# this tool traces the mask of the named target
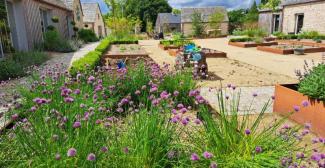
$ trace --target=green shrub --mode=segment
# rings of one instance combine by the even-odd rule
[[[17,52],[5,59],[0,61],[0,80],[6,80],[10,78],[15,78],[25,76],[27,73],[27,68],[34,65],[40,65],[48,59],[48,57],[45,53],[41,52]]]
[[[254,37],[258,37],[262,38],[267,36],[267,32],[262,29],[247,29],[242,31],[240,30],[235,30],[233,33],[233,35],[242,36]]]
[[[247,42],[254,41],[254,38],[248,37],[244,37],[240,38],[232,38],[231,37],[230,42]]]
[[[309,73],[309,74],[304,77],[300,82],[299,84],[298,91],[310,97],[311,98],[320,100],[325,101],[325,64],[319,64],[319,65],[313,68],[312,69]]]
[[[88,29],[80,29],[82,30],[78,31],[78,37],[85,42],[93,42],[98,41],[98,39],[96,35],[92,30]]]
[[[54,29],[55,30],[48,30],[44,35],[44,44],[43,42],[44,49],[49,50],[47,51],[64,52],[72,52],[78,50],[74,46],[70,40],[68,40],[61,38],[58,31]]]
[[[95,50],[102,53],[106,51],[108,48],[110,44],[110,43],[109,39],[105,38],[107,39],[103,39],[99,45],[97,46]]]
[[[82,58],[80,58],[80,59],[73,62],[71,67],[69,71],[71,75],[75,76],[78,72],[85,72],[89,69],[95,69],[96,66],[100,65],[100,61],[102,53],[97,51],[92,51],[88,53]]]

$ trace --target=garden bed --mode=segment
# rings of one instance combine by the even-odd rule
[[[282,45],[279,45],[275,46],[259,46],[258,45],[257,50],[268,52],[269,52],[277,54],[287,55],[290,54],[294,54],[294,46]],[[304,51],[304,53],[311,53],[324,52],[325,50],[325,48],[320,47],[304,46],[303,45]]]
[[[228,55],[224,52],[212,49],[204,48],[202,48],[201,52],[204,56],[205,55],[206,58],[226,58],[227,56]]]
[[[172,45],[166,46],[162,44],[157,45],[160,46],[158,47],[164,50],[174,49],[178,49],[181,47]]]
[[[311,123],[312,127],[312,131],[322,136],[325,136],[325,127],[324,123],[325,115],[325,106],[324,102],[318,101],[310,98],[297,91],[297,85],[293,84],[289,85],[276,85],[275,90],[275,98],[274,107],[273,111],[282,115],[287,116],[291,119],[300,124]],[[291,115],[288,114],[293,113],[295,105],[299,107],[299,112],[295,112]],[[309,105],[306,107],[300,107],[305,105],[302,104]]]
[[[147,52],[137,44],[117,44],[115,45],[111,45],[108,51],[102,56],[102,60],[103,60],[105,65],[111,64],[113,61],[114,63],[118,60],[134,59],[143,58],[149,58],[149,56]]]
[[[228,44],[229,45],[240,47],[245,48],[247,48],[261,46],[269,46],[276,45],[279,43],[277,42],[265,42],[261,43],[251,42],[233,42],[229,41]]]
[[[175,57],[177,54],[178,49],[168,49],[168,51],[169,55]]]
[[[295,40],[275,40],[279,43],[284,43],[294,45],[301,45],[308,46],[321,47],[325,47],[325,43],[316,43],[315,41],[311,40],[299,40],[301,41]]]

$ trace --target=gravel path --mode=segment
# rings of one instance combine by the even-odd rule
[[[270,101],[270,103],[267,109],[266,108],[266,113],[272,113],[273,111],[273,106],[272,97],[274,94],[275,87],[271,86],[265,86],[261,87],[242,87],[236,88],[235,92],[231,89],[226,89],[225,93],[223,94],[229,96],[229,101],[233,100],[232,99],[232,93],[236,94],[240,93],[239,114],[246,114],[244,113],[253,114],[259,114],[267,102]],[[213,89],[205,87],[204,87],[199,91],[201,91],[201,95],[216,109],[218,109],[218,95],[217,97],[218,92],[217,89]],[[257,94],[256,98],[255,96],[254,98],[253,94]],[[250,106],[251,104],[251,108],[249,108]]]
[[[157,63],[160,65],[164,65],[162,64],[165,63],[169,64],[173,67],[175,63],[175,57],[170,56],[167,51],[165,51],[158,47],[159,41],[157,40],[141,40],[143,41],[139,41],[139,45],[143,47],[148,53],[151,58]]]
[[[9,108],[5,106],[11,106],[13,103],[13,97],[17,92],[17,86],[21,86],[27,84],[28,77],[25,77],[17,79],[1,82],[0,83],[0,128],[4,125],[5,121],[4,122],[4,117],[1,117],[8,109]],[[72,53],[49,53],[50,57],[50,59],[41,66],[41,68],[47,66],[53,66],[57,64],[62,64],[62,66],[63,70],[67,70],[68,68],[72,63],[74,61],[84,56],[88,52],[93,50],[98,46],[100,42],[94,42],[96,43],[91,43],[84,46],[84,47],[77,51]]]

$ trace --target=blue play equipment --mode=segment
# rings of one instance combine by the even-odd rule
[[[123,60],[119,60],[117,64],[118,65],[118,69],[122,69],[126,67],[125,62],[124,64]]]

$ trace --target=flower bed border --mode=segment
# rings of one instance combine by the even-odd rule
[[[169,46],[165,46],[162,44],[160,44],[157,46],[163,50],[176,49],[180,49],[180,47],[171,45]]]
[[[237,47],[248,48],[261,46],[265,46],[278,45],[278,42],[264,42],[259,44],[255,43],[239,42],[233,42],[229,41],[228,44],[229,45],[235,46]]]
[[[286,55],[290,54],[294,54],[294,49],[287,49],[275,48],[268,46],[259,46],[258,45],[257,50],[268,52],[269,52],[277,54]],[[308,48],[304,49],[304,53],[310,53],[325,52],[325,48],[320,47],[318,48]]]
[[[289,120],[290,119],[300,124],[311,123],[312,127],[311,126],[312,131],[322,136],[325,136],[325,103],[317,100],[311,99],[307,96],[305,96],[301,93],[296,90],[297,84],[289,84],[287,85],[275,85],[275,99],[273,108],[273,112],[277,113],[281,115],[289,115],[293,110],[294,112],[293,106],[301,106],[300,110],[289,116]],[[307,107],[302,107],[302,102],[307,100],[309,104]]]

